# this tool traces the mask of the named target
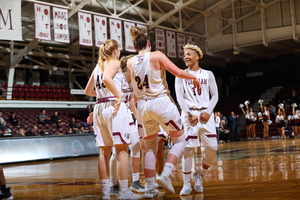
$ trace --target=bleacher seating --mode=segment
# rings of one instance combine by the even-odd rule
[[[56,135],[59,133],[66,133],[69,126],[70,121],[72,117],[76,118],[78,124],[82,125],[82,122],[86,120],[80,119],[78,113],[78,111],[83,110],[85,109],[45,109],[46,111],[46,116],[51,117],[54,111],[58,111],[59,118],[60,118],[63,123],[61,124],[38,124],[38,115],[40,114],[41,110],[42,109],[0,109],[1,113],[2,111],[3,117],[7,123],[6,128],[12,129],[12,133],[16,133],[18,129],[22,128],[26,131],[25,132],[30,130],[32,125],[36,125],[38,128],[38,133],[40,133],[43,129],[47,129],[50,133],[52,135]],[[16,117],[17,117],[20,123],[20,125],[14,126],[9,123],[8,119],[10,116],[12,112],[16,113]],[[89,127],[85,127],[86,131]]]
[[[28,85],[14,84],[12,90],[12,99],[15,100],[44,100],[65,101],[70,101],[74,100],[74,98],[72,94],[70,94],[70,90],[68,87],[60,86],[55,86],[39,85],[41,86],[33,85]],[[0,86],[0,94],[7,91],[7,84],[1,83]],[[5,100],[5,96],[1,96],[1,100]]]

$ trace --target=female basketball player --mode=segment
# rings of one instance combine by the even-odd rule
[[[137,108],[142,120],[142,127],[144,130],[144,139],[146,143],[146,152],[144,162],[145,167],[146,187],[145,198],[152,198],[157,195],[157,191],[154,188],[155,161],[155,157],[157,150],[157,135],[160,130],[159,127],[160,124],[173,140],[174,145],[167,155],[167,157],[163,172],[161,174],[155,181],[164,188],[168,192],[175,193],[174,189],[172,185],[170,176],[174,167],[182,153],[185,145],[183,130],[178,109],[170,97],[166,79],[166,70],[178,77],[188,79],[192,79],[191,84],[193,84],[198,93],[200,89],[200,83],[197,77],[185,71],[180,69],[176,66],[160,51],[151,52],[151,44],[149,40],[145,28],[131,27],[130,31],[132,43],[139,54],[130,59],[127,62],[128,76],[131,76],[131,81],[137,100]]]
[[[183,60],[188,68],[186,71],[196,76],[200,80],[201,86],[201,91],[197,92],[189,80],[176,78],[175,81],[175,85],[177,100],[182,110],[181,118],[183,122],[184,126],[186,145],[184,151],[182,161],[183,169],[184,185],[179,195],[189,195],[192,190],[190,180],[194,152],[199,145],[199,139],[201,139],[201,143],[205,148],[204,157],[202,161],[202,166],[193,174],[194,180],[194,189],[198,192],[203,192],[202,177],[212,163],[218,147],[216,131],[214,119],[213,110],[218,100],[218,90],[215,78],[212,72],[204,69],[199,66],[199,60],[204,56],[199,46],[187,44],[184,48],[184,56]],[[198,121],[198,123],[193,123],[193,121]]]
[[[134,199],[140,199],[141,197],[131,192],[128,188],[128,145],[130,142],[130,137],[129,122],[127,112],[127,108],[123,100],[121,89],[120,76],[123,77],[120,67],[119,55],[120,57],[119,45],[115,40],[109,39],[102,44],[99,49],[99,58],[98,63],[93,72],[89,80],[85,89],[85,94],[91,96],[97,96],[97,101],[94,110],[93,118],[95,134],[96,144],[100,148],[100,152],[98,166],[99,174],[102,185],[103,198],[109,198],[110,194],[109,171],[109,162],[112,145],[116,148],[118,178],[120,186],[119,198]]]

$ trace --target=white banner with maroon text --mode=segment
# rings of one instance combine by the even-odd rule
[[[53,17],[54,35],[54,40],[58,42],[66,43],[70,43],[69,34],[68,15],[68,11],[69,10],[60,8],[54,7],[53,8]]]
[[[123,50],[122,33],[122,27],[121,20],[119,20],[111,19],[110,17],[109,21],[110,25],[110,35],[111,39],[112,39],[116,40],[119,44],[119,49],[122,50]]]
[[[155,34],[156,46],[156,50],[159,51],[160,51],[165,54],[166,53],[165,48],[165,31],[162,29],[155,28]]]
[[[43,5],[35,3],[34,5],[35,17],[35,38],[43,40],[51,40],[50,21],[50,6]]]
[[[187,35],[186,34],[186,38],[187,42],[186,40],[187,44],[189,44],[195,45],[195,36]]]
[[[94,20],[95,38],[95,44],[98,48],[99,47],[103,44],[103,42],[107,40],[107,17],[97,16],[99,15],[94,15]]]
[[[136,49],[135,51],[134,46],[131,41],[130,32],[130,28],[135,26],[135,23],[129,22],[124,21],[124,25],[125,39],[125,50],[131,52],[136,52]]]
[[[183,48],[186,44],[186,35],[181,33],[177,33],[177,42],[178,48],[177,46],[178,52],[178,56],[179,58],[183,58],[184,57],[184,53]]]
[[[22,32],[21,13],[21,0],[9,0],[11,1],[4,0],[0,0],[0,39],[3,40],[22,40]]]
[[[78,12],[78,16],[79,34],[79,44],[85,46],[93,46],[92,33],[92,25],[91,14],[80,12]]]
[[[166,35],[167,47],[167,56],[172,58],[176,58],[176,41],[175,32],[170,31],[166,31]]]

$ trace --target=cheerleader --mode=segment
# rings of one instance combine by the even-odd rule
[[[297,138],[300,132],[300,116],[298,115],[299,111],[300,110],[295,111],[295,107],[293,105],[292,108],[292,129],[294,133],[294,138]]]
[[[245,112],[242,106],[240,106],[240,107],[242,111],[245,116],[245,124],[247,137],[248,141],[251,137],[250,123],[251,119],[250,121],[250,116],[249,112],[248,107],[246,107],[246,111]]]
[[[277,117],[276,115],[276,120],[275,120],[277,124],[277,129],[279,134],[281,138],[286,138],[284,131],[285,125],[285,121],[284,123],[285,117],[285,112],[283,107],[281,108],[279,108],[278,113]]]
[[[262,103],[260,103],[261,113],[262,111],[262,116],[259,118],[262,120],[263,126],[263,138],[264,138],[268,139],[269,137],[269,126],[268,122],[270,119],[270,112],[268,111],[266,106],[262,106]]]
[[[256,127],[257,115],[254,113],[252,108],[249,109],[250,121],[250,131],[253,139],[257,138],[256,137]]]

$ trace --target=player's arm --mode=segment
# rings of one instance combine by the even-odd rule
[[[97,68],[95,68],[92,73],[87,84],[85,88],[85,95],[91,96],[94,97],[96,96],[96,92],[94,88],[94,77],[95,69]],[[95,66],[98,67],[98,66],[99,65]]]
[[[210,70],[209,72],[209,90],[211,97],[209,104],[207,108],[204,112],[206,112],[210,115],[211,115],[218,101],[218,89],[215,78],[212,72]]]

